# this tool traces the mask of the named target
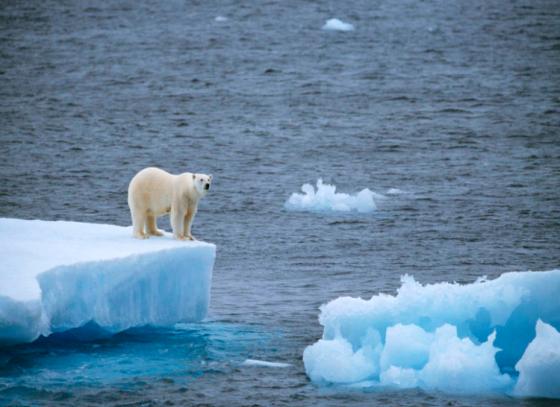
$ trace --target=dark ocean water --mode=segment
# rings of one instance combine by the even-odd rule
[[[202,201],[192,230],[197,237],[218,244],[209,318],[203,323],[168,329],[142,328],[92,342],[53,337],[0,354],[0,404],[47,405],[410,405],[553,405],[544,401],[479,396],[461,397],[417,390],[373,392],[315,387],[305,376],[301,352],[323,334],[317,319],[319,305],[343,295],[368,297],[380,292],[395,293],[401,274],[412,274],[421,283],[447,281],[470,282],[483,275],[493,278],[505,272],[558,268],[560,260],[560,4],[555,0],[483,1],[221,1],[1,1],[0,11],[0,216],[130,225],[126,191],[129,180],[141,168],[155,165],[175,173],[188,171],[214,174],[213,191]],[[382,194],[394,187],[407,193],[388,196],[371,215],[288,213],[282,204],[305,183],[321,177],[346,193],[367,188]],[[355,25],[355,32],[328,32],[320,29],[327,19],[335,17]],[[246,358],[290,363],[289,368],[267,368],[241,365]]]

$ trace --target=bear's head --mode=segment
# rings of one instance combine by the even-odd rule
[[[212,175],[201,174],[195,173],[197,174],[192,174],[194,186],[197,192],[200,196],[205,196],[208,191],[209,191],[212,179]]]

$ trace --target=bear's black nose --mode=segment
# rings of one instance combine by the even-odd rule
[[[210,184],[205,184],[205,189],[208,190],[209,190],[210,186]]]

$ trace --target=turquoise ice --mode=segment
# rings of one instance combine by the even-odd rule
[[[492,281],[481,279],[471,284],[445,283],[422,285],[409,276],[402,277],[402,284],[396,295],[379,294],[366,301],[360,298],[341,297],[321,307],[320,322],[324,327],[323,339],[305,349],[303,357],[306,371],[311,380],[318,384],[340,384],[364,387],[378,387],[383,386],[403,388],[415,387],[458,394],[484,394],[501,393],[525,396],[560,397],[560,300],[560,269],[544,272],[525,272],[507,273]]]

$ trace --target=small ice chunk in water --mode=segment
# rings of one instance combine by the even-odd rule
[[[286,209],[296,211],[325,212],[345,212],[356,211],[362,213],[373,212],[376,208],[375,199],[380,200],[385,197],[366,188],[362,190],[355,195],[351,195],[344,193],[336,193],[336,186],[323,183],[322,179],[317,180],[317,191],[311,184],[304,184],[301,188],[303,194],[293,193],[284,205]]]
[[[338,31],[342,31],[346,32],[354,30],[354,26],[352,24],[344,22],[338,19],[334,18],[333,18],[326,21],[322,28],[324,30]]]
[[[228,21],[228,18],[223,16],[218,16],[213,19],[217,22],[223,22]]]
[[[271,367],[278,368],[284,368],[289,367],[292,365],[288,363],[276,362],[272,362],[260,360],[252,359],[246,359],[241,365],[248,366]]]

